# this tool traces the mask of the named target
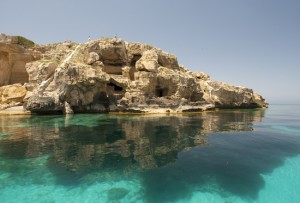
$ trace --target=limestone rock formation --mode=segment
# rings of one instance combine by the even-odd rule
[[[258,94],[249,88],[239,87],[213,80],[206,74],[202,72],[194,73],[179,65],[176,56],[149,45],[126,42],[118,38],[106,38],[90,41],[84,44],[79,44],[68,42],[46,45],[37,45],[30,47],[14,43],[5,35],[1,35],[0,40],[0,86],[19,82],[23,84],[27,91],[23,101],[26,109],[32,112],[42,113],[113,112],[140,112],[145,113],[150,112],[164,113],[196,111],[217,108],[246,108],[267,107],[265,100]],[[26,77],[17,76],[22,72]]]
[[[7,108],[9,107],[18,105],[22,103],[23,102],[27,92],[26,88],[19,83],[17,84],[9,85],[0,87],[0,104],[6,104],[2,106],[0,106],[0,110],[3,108]]]
[[[27,47],[33,46],[32,42],[22,37],[14,36],[7,36],[3,34],[0,34],[0,86],[12,84],[17,83],[23,83],[28,82],[28,74],[25,69],[25,63],[35,60],[39,57],[33,51]]]

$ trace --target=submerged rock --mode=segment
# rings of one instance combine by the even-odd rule
[[[127,189],[123,188],[113,188],[109,190],[108,193],[108,200],[111,201],[119,201],[126,196],[129,192]]]
[[[0,50],[0,61],[1,65],[0,72],[11,72],[11,61],[5,59],[14,49],[21,49],[28,58],[24,59],[18,69],[28,74],[22,82],[28,93],[22,102],[27,110],[38,113],[109,112],[123,112],[164,113],[198,111],[215,108],[257,108],[268,107],[264,98],[249,88],[239,87],[213,80],[206,74],[202,72],[194,73],[179,65],[176,56],[151,46],[140,43],[130,43],[117,38],[106,38],[90,41],[84,44],[77,44],[70,42],[46,45],[36,45],[30,48],[12,43],[6,38],[0,42],[0,47],[11,47],[5,51]],[[10,84],[7,80],[1,79],[0,84]]]

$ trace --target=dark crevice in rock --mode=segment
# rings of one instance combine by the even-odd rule
[[[136,62],[143,56],[139,54],[135,54],[134,56],[133,54],[133,57],[130,63],[131,67],[135,67]]]
[[[99,92],[95,94],[93,99],[93,103],[96,104],[102,104],[106,107],[110,106],[109,105],[109,99],[106,93],[107,92]]]
[[[160,86],[156,86],[155,95],[158,97],[163,97],[168,96],[169,88],[166,88],[168,87],[163,88]]]
[[[136,68],[135,67],[131,67],[129,71],[129,78],[132,82],[133,81],[135,80],[134,73],[136,70]]]
[[[123,91],[123,88],[122,87],[115,84],[111,82],[107,85],[114,88],[112,89],[117,92],[119,92]]]

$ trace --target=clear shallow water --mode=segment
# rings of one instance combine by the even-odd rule
[[[152,202],[262,202],[300,202],[300,106],[273,105],[267,110],[230,110],[178,116],[124,116],[87,114],[70,116],[0,116],[0,202]]]

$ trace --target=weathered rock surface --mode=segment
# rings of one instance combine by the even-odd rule
[[[13,106],[19,105],[22,104],[26,95],[27,91],[25,87],[18,83],[18,84],[9,85],[0,87],[0,110],[3,108],[7,108]]]
[[[176,56],[151,46],[139,43],[129,43],[117,38],[107,38],[90,41],[84,44],[77,44],[70,42],[46,45],[36,45],[30,49],[20,45],[11,43],[7,39],[0,41],[0,56],[1,70],[7,77],[0,76],[0,85],[6,85],[13,81],[12,65],[17,61],[23,65],[18,68],[27,74],[27,78],[22,82],[26,88],[27,93],[23,100],[26,109],[38,113],[55,113],[62,112],[66,113],[81,112],[151,112],[164,113],[198,111],[215,108],[246,108],[267,107],[265,100],[258,94],[249,88],[239,87],[213,80],[206,74],[202,72],[194,73],[179,65]],[[12,57],[12,53],[24,53],[29,58]]]
[[[28,82],[28,73],[26,72],[25,65],[28,62],[35,60],[38,56],[28,47],[33,47],[34,43],[22,37],[16,36],[8,36],[0,33],[0,86],[12,84],[17,83],[23,83]]]

